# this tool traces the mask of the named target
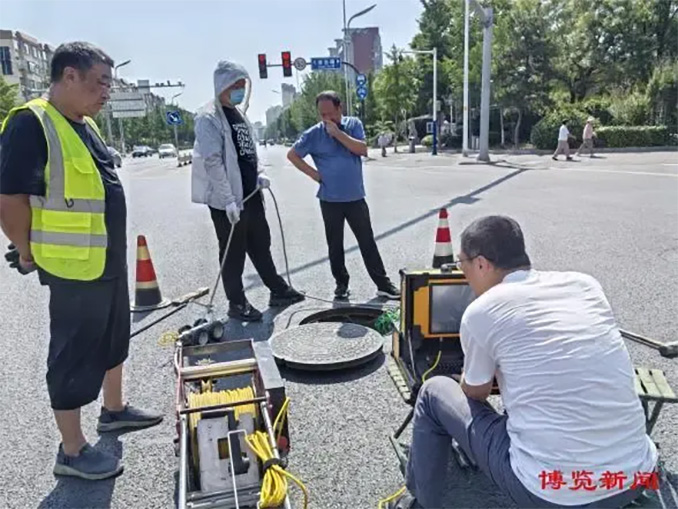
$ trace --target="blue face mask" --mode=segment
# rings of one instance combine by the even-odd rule
[[[235,89],[230,92],[230,102],[235,105],[240,103],[244,100],[245,94],[245,88],[238,88],[240,89]]]

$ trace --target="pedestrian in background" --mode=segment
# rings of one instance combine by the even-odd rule
[[[387,132],[383,132],[379,135],[378,140],[378,145],[379,145],[381,149],[381,153],[382,157],[387,157],[386,151],[386,147],[387,147],[390,141],[390,137]]]
[[[594,147],[593,138],[595,137],[595,133],[593,129],[593,124],[594,120],[591,116],[587,120],[583,130],[582,143],[576,154],[578,157],[584,149],[588,148],[590,152],[590,157],[593,158],[593,145]]]
[[[304,132],[289,151],[287,157],[294,166],[317,182],[320,186],[317,193],[324,222],[331,269],[336,282],[335,298],[346,299],[349,295],[349,275],[345,265],[344,228],[346,221],[356,237],[363,260],[369,275],[377,287],[378,296],[398,300],[401,294],[388,277],[374,237],[364,186],[361,156],[368,156],[363,125],[358,118],[343,116],[341,99],[335,91],[325,91],[316,96],[316,105],[321,121]],[[302,159],[311,154],[317,169],[311,166]]]
[[[33,100],[10,111],[2,126],[2,157],[0,163],[0,225],[16,249],[7,256],[22,275],[37,271],[40,283],[49,287],[50,338],[46,379],[50,401],[62,439],[57,455],[53,473],[95,480],[109,478],[121,472],[123,467],[116,456],[88,445],[81,428],[81,407],[95,401],[103,386],[103,403],[97,425],[98,432],[121,431],[151,426],[162,422],[162,415],[148,413],[123,403],[121,370],[128,355],[130,332],[130,303],[128,285],[125,192],[115,170],[113,159],[92,118],[101,111],[110,94],[113,60],[101,50],[83,41],[60,45],[53,55],[50,72],[51,85],[45,97]]]
[[[270,179],[260,171],[253,129],[246,115],[251,87],[251,81],[247,70],[236,62],[220,61],[213,74],[215,97],[199,111],[195,119],[195,141],[192,164],[192,202],[208,205],[219,244],[219,259],[221,265],[232,228],[233,232],[222,276],[222,280],[229,305],[228,316],[243,321],[260,321],[263,314],[251,305],[245,296],[242,279],[247,254],[270,293],[269,307],[286,306],[304,300],[304,296],[289,286],[278,273],[271,255],[271,235],[264,208],[263,189],[270,186]]]
[[[559,131],[557,148],[552,157],[553,160],[557,160],[557,156],[562,152],[566,155],[566,160],[572,160],[572,157],[570,155],[569,138],[572,137],[567,126],[569,120],[564,120],[561,125]]]

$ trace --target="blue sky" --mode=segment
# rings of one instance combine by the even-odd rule
[[[296,57],[327,56],[327,47],[334,46],[334,38],[340,38],[343,24],[341,0],[0,0],[0,28],[23,31],[55,46],[67,40],[87,40],[100,46],[118,62],[131,59],[131,63],[119,69],[119,76],[130,79],[149,79],[153,82],[171,80],[186,83],[184,93],[176,100],[185,108],[193,110],[213,96],[212,71],[219,58],[241,62],[252,75],[254,90],[249,114],[252,121],[265,121],[265,109],[281,102],[281,96],[271,90],[279,90],[283,81],[281,68],[270,68],[267,81],[258,78],[257,53],[267,53],[269,61],[280,60],[280,51],[289,50]],[[371,12],[355,20],[351,27],[379,26],[384,52],[392,45],[408,46],[417,29],[417,20],[422,10],[420,0],[346,0],[347,17],[374,3],[378,6]],[[172,96],[178,89],[168,89],[161,95]],[[284,79],[296,87],[296,77]]]

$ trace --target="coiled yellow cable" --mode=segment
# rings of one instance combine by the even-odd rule
[[[304,499],[303,509],[306,509],[308,504],[308,493],[306,488],[302,482],[296,477],[283,469],[280,465],[273,464],[265,471],[260,498],[260,508],[276,508],[282,506],[287,495],[288,484],[286,477],[288,477],[300,487],[303,493]],[[258,431],[246,437],[248,444],[261,461],[262,463],[275,458],[267,434],[260,431]]]
[[[188,407],[193,408],[225,404],[231,404],[243,401],[254,399],[254,391],[252,387],[245,387],[231,390],[225,390],[214,392],[207,390],[201,393],[189,393],[188,398]],[[241,405],[234,407],[236,420],[241,414],[248,413],[256,416],[256,406],[253,404]],[[200,412],[195,412],[189,415],[189,425],[192,433],[195,433],[200,416]],[[211,389],[211,387],[204,387],[204,389]]]
[[[268,468],[264,474],[260,496],[260,505],[262,509],[279,507],[284,503],[288,487],[287,477],[293,480],[302,490],[304,497],[304,509],[308,506],[308,491],[301,481],[278,465],[274,464]],[[256,396],[252,387],[212,392],[213,384],[209,381],[201,383],[201,393],[189,393],[187,402],[189,408],[195,408],[249,400]],[[267,433],[257,431],[246,437],[246,442],[262,463],[275,458]],[[287,397],[274,421],[273,428],[274,434],[277,430],[276,440],[280,438],[290,401]],[[236,420],[241,414],[250,413],[257,416],[255,403],[235,406],[235,412]],[[189,423],[190,435],[197,441],[196,427],[200,419],[200,412],[196,412],[189,415]],[[197,445],[194,441],[194,460],[197,467],[198,464]]]

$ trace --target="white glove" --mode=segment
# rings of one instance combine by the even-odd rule
[[[264,176],[263,174],[258,176],[258,181],[257,183],[259,188],[264,189],[269,188],[271,184],[271,179],[265,175]]]
[[[226,206],[226,214],[230,223],[234,225],[239,221],[240,215],[240,211],[237,203],[231,203]]]

